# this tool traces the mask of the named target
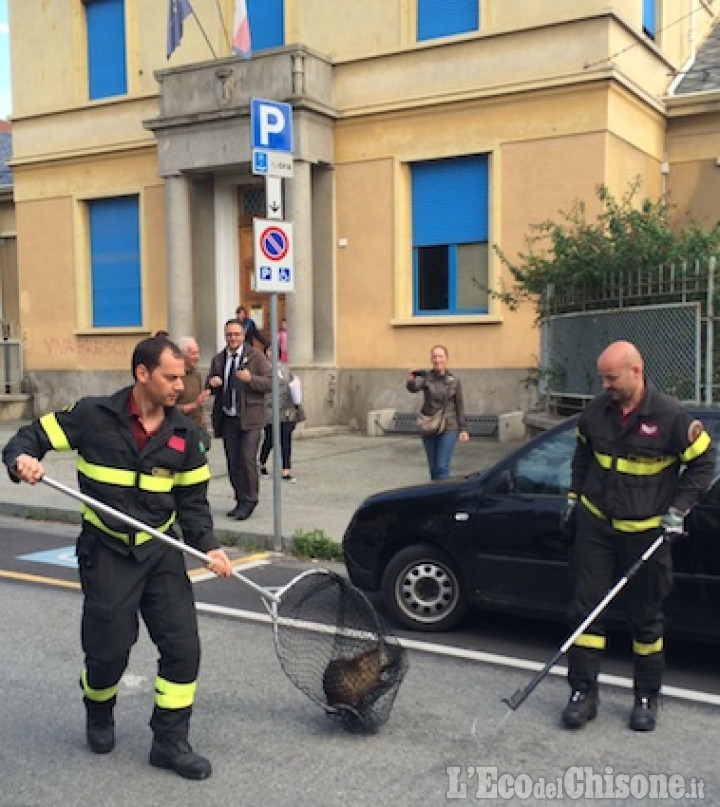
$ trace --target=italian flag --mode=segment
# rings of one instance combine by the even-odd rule
[[[244,58],[249,59],[251,55],[251,39],[246,0],[236,0],[235,9],[232,48],[234,52]]]

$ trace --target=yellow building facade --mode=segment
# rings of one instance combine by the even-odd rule
[[[26,376],[39,413],[90,392],[103,392],[128,379],[129,355],[137,340],[160,329],[197,335],[205,362],[221,345],[222,324],[242,301],[267,333],[269,298],[255,290],[252,218],[266,216],[264,178],[252,172],[250,101],[255,97],[293,106],[294,176],[284,180],[284,217],[295,226],[295,290],[279,300],[289,325],[291,362],[305,380],[310,423],[364,423],[368,410],[414,408],[403,386],[407,367],[427,365],[432,344],[448,345],[451,367],[463,378],[468,412],[488,415],[530,407],[535,397],[526,380],[538,363],[539,337],[531,306],[511,313],[487,292],[510,282],[492,247],[512,256],[523,250],[529,227],[584,199],[592,206],[597,184],[621,194],[637,175],[649,197],[671,191],[673,203],[713,224],[717,217],[717,98],[696,92],[683,99],[669,95],[716,23],[713,3],[699,0],[582,0],[474,0],[460,4],[459,30],[447,33],[441,0],[268,0],[248,3],[254,46],[249,61],[231,54],[233,0],[194,0],[178,46],[167,59],[167,0],[51,0],[40,5],[10,0],[13,95],[13,155],[19,276],[19,310]],[[112,258],[103,203],[129,199],[137,224],[132,316],[117,323],[101,262]],[[122,16],[122,42],[113,35],[107,61],[124,59],[124,91],[95,98],[96,29],[106,12]],[[480,195],[468,195],[462,166],[478,171]],[[456,225],[478,231],[445,245],[442,235]]]

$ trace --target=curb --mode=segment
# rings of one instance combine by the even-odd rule
[[[293,550],[293,536],[283,536],[283,545],[282,550],[276,546],[274,534],[256,533],[215,526],[214,533],[217,539],[224,547],[235,547],[244,551],[260,550],[282,554],[295,557]],[[81,526],[81,515],[79,511],[75,511],[45,506],[27,505],[4,502],[0,502],[0,515],[33,521]]]
[[[80,513],[75,511],[44,506],[28,505],[17,504],[5,502],[0,502],[0,514],[7,516],[31,520],[80,525],[81,521]]]

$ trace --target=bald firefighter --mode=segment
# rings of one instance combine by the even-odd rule
[[[197,428],[175,405],[186,375],[183,355],[170,340],[155,337],[140,341],[132,356],[133,385],[107,397],[85,397],[64,411],[48,414],[21,428],[5,447],[2,458],[13,481],[36,484],[45,474],[41,461],[48,451],[77,451],[77,477],[82,492],[170,536],[178,523],[185,542],[210,556],[209,569],[220,576],[230,576],[232,569],[227,556],[216,540],[206,494],[210,473]],[[154,766],[169,769],[188,779],[204,779],[211,775],[211,762],[193,751],[187,739],[199,668],[200,648],[194,599],[182,553],[143,531],[129,531],[123,522],[84,506],[76,551],[84,599],[81,631],[85,662],[80,681],[85,700],[87,743],[98,754],[110,753],[116,744],[113,713],[120,680],[128,663],[130,651],[137,639],[140,614],[159,653],[154,712],[150,722],[153,738],[149,761]]]
[[[587,616],[621,575],[640,557],[664,528],[668,535],[680,533],[686,513],[711,483],[714,473],[714,449],[701,421],[694,419],[677,401],[658,392],[644,377],[643,358],[632,343],[620,340],[609,345],[596,360],[604,392],[591,401],[579,417],[570,492],[564,518],[565,531],[575,521],[576,532],[571,565],[574,581],[574,599],[570,617],[575,625]],[[664,665],[664,600],[672,585],[671,545],[666,541],[640,568],[627,586],[625,603],[632,636],[634,679],[634,704],[630,715],[629,728],[638,731],[654,730]],[[599,662],[606,643],[606,630],[601,616],[575,641],[568,654],[568,679],[572,695],[561,716],[564,726],[579,729],[597,715]]]

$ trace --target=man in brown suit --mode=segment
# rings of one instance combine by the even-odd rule
[[[223,439],[229,478],[235,494],[236,506],[226,514],[238,520],[244,520],[250,517],[258,502],[259,482],[257,459],[258,447],[265,420],[265,394],[271,390],[271,368],[263,353],[245,342],[245,334],[241,323],[237,318],[226,321],[224,332],[227,347],[212,358],[207,384],[215,398],[212,415],[212,424],[215,435]]]

